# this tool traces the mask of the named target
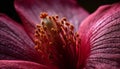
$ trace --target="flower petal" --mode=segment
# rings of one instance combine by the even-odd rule
[[[39,16],[40,12],[46,12],[51,15],[55,15],[57,14],[63,17],[63,16],[67,17],[70,22],[74,24],[76,30],[78,30],[78,27],[81,22],[84,18],[88,16],[88,14],[85,10],[80,7],[74,2],[73,1],[75,0],[70,1],[72,0],[50,0],[52,1],[48,0],[15,0],[15,7],[21,18],[25,26],[25,28],[28,32],[30,35],[34,35],[32,34],[35,26],[35,24],[40,23],[40,21]]]
[[[54,69],[49,67],[49,68],[47,66],[36,63],[27,61],[13,60],[0,60],[0,69],[1,69]]]
[[[6,16],[7,15],[0,14],[0,59],[15,59],[26,60],[39,62],[40,58],[34,49],[34,44],[30,38],[28,36],[24,30],[21,25],[18,24]]]
[[[86,19],[83,21],[80,27],[79,32],[81,39],[81,49],[80,49],[81,51],[80,56],[83,56],[78,58],[80,58],[79,60],[79,64],[80,66],[80,62],[86,63],[86,69],[103,69],[101,68],[110,69],[119,69],[120,67],[120,34],[119,36],[120,32],[120,3],[115,3],[117,4],[109,5],[101,6],[96,12],[91,15]]]

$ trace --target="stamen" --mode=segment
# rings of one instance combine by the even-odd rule
[[[49,15],[45,12],[43,12],[40,14],[40,18],[47,18],[45,17]]]
[[[40,14],[41,22],[40,24],[36,25],[35,36],[35,49],[41,54],[42,54],[43,57],[44,55],[44,59],[51,63],[51,62],[54,63],[58,61],[58,62],[62,62],[59,60],[63,60],[65,58],[69,58],[69,57],[66,57],[66,55],[72,57],[72,60],[71,57],[70,60],[76,61],[75,63],[77,63],[77,60],[76,62],[77,57],[76,59],[77,53],[77,47],[80,46],[78,42],[80,41],[79,34],[75,33],[74,32],[74,26],[68,22],[66,18],[65,17],[60,20],[58,16],[57,15],[55,16],[50,16],[46,13],[45,12]]]

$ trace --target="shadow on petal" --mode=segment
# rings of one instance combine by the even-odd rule
[[[119,69],[120,67],[120,34],[119,36],[120,32],[120,3],[115,3],[117,4],[107,5],[101,6],[97,11],[92,14],[86,19],[83,21],[80,27],[79,32],[81,39],[81,47],[82,47],[80,52],[81,52],[80,56],[82,56],[82,60],[79,56],[80,59],[79,62],[83,61],[86,65],[86,69],[92,69],[90,68],[99,69],[105,68],[110,69]],[[84,62],[83,60],[84,58]]]
[[[0,60],[0,69],[53,69],[55,68],[48,67],[44,65],[32,62],[28,61],[24,61],[16,60]]]
[[[6,16],[7,15],[0,14],[0,59],[13,59],[17,60],[15,59],[19,60],[17,59],[22,60],[27,60],[36,62],[40,62],[40,58],[37,53],[35,49],[34,51],[34,44],[30,38],[28,36],[24,30],[21,25],[18,24],[11,19]]]

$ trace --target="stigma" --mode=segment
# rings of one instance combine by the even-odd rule
[[[42,55],[43,60],[44,59],[48,62],[57,64],[61,64],[63,66],[70,60],[75,62],[74,64],[78,63],[77,62],[76,58],[78,53],[77,53],[80,42],[79,34],[76,32],[74,32],[74,27],[70,22],[69,23],[65,17],[64,17],[60,19],[58,15],[52,16],[50,16],[46,13],[44,12],[40,14],[41,23],[40,21],[40,23],[36,25],[35,34],[35,49],[40,53],[38,54]],[[64,65],[63,62],[66,62]],[[71,62],[70,62],[71,64],[73,63]]]

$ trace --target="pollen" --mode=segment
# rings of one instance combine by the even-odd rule
[[[59,61],[63,59],[63,56],[65,59],[67,54],[67,56],[72,54],[72,58],[75,58],[73,59],[71,60],[75,60],[78,59],[74,57],[77,55],[77,50],[78,46],[81,46],[79,45],[80,41],[79,34],[74,32],[74,27],[70,22],[69,23],[65,17],[64,17],[60,19],[59,20],[59,16],[58,15],[52,16],[50,16],[46,13],[44,12],[40,14],[41,23],[40,21],[40,23],[36,25],[35,34],[35,49],[43,56],[45,56],[42,58],[50,62],[54,63]]]

